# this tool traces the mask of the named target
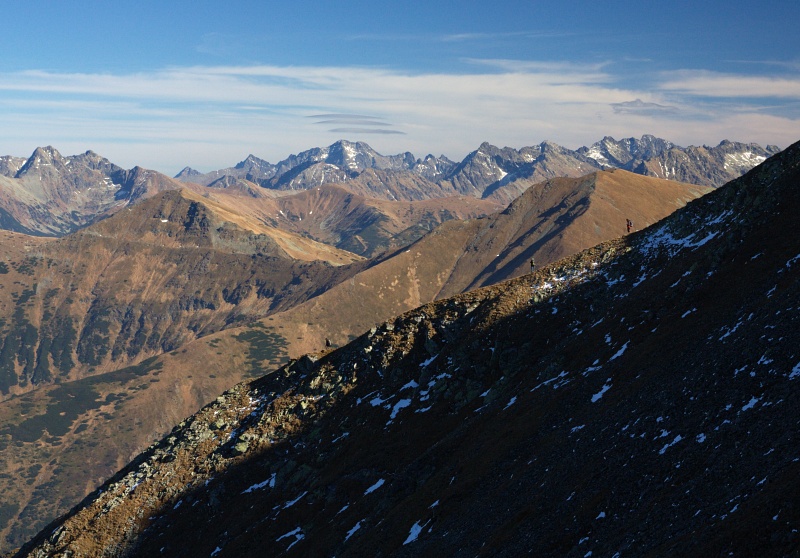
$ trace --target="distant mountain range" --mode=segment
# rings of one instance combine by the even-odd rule
[[[421,199],[455,193],[481,198],[500,195],[503,201],[510,201],[514,196],[502,196],[503,187],[520,180],[540,181],[561,176],[581,176],[598,169],[617,168],[648,176],[717,187],[738,176],[779,151],[779,147],[724,141],[714,148],[709,146],[684,148],[662,139],[645,134],[641,139],[629,138],[618,141],[608,136],[590,146],[571,150],[550,142],[520,149],[500,148],[484,143],[458,164],[443,156],[418,159],[408,152],[393,156],[382,156],[365,143],[340,141],[326,148],[315,148],[290,157],[274,165],[251,155],[233,167],[202,174],[187,167],[174,178],[213,187],[229,187],[238,180],[245,180],[269,189],[284,190],[310,189],[326,183],[358,182],[365,171],[372,170],[413,182],[413,177],[421,178],[430,183],[426,187],[405,191],[384,187],[380,180],[358,186],[367,189],[373,197],[393,199]]]
[[[16,556],[366,556],[796,556],[800,550],[800,467],[797,411],[800,376],[800,242],[795,232],[800,203],[800,144],[795,144],[734,181],[692,202],[644,230],[608,240],[505,282],[429,303],[380,323],[341,347],[305,355],[260,378],[234,386],[147,447],[73,509],[43,529]],[[546,236],[534,223],[554,232],[560,224],[584,234],[633,210],[620,202],[653,181],[618,170],[580,179],[550,179],[495,216],[462,224],[456,236],[505,262],[524,243],[536,248]],[[92,385],[109,416],[130,411],[134,403],[175,391],[178,355],[113,377],[121,383],[138,374],[149,396],[118,392],[110,379]],[[429,264],[424,245],[428,242],[453,261],[472,249],[445,249],[457,222],[448,222],[394,257],[408,259],[383,281],[363,281],[363,274],[340,284],[343,289],[370,288],[388,297],[401,269],[411,271]],[[327,310],[351,311],[364,296],[343,301],[342,289]],[[269,321],[246,330],[250,340],[270,338]],[[207,342],[207,355],[226,346],[223,332]],[[430,275],[410,281],[421,289],[437,289]],[[29,429],[13,424],[11,438],[29,435]],[[435,278],[445,283],[458,262]],[[18,467],[30,479],[42,472]],[[549,214],[534,198],[548,198]],[[37,403],[29,400],[26,413],[36,414]]]
[[[64,157],[54,147],[37,148],[29,158],[0,156],[0,228],[34,235],[61,236],[104,218],[140,199],[191,183],[213,190],[237,191],[255,197],[272,196],[286,191],[307,190],[327,184],[338,184],[355,194],[368,198],[391,201],[420,201],[461,195],[507,204],[533,183],[556,177],[579,177],[596,170],[617,168],[648,176],[716,187],[742,174],[780,149],[776,147],[723,141],[716,147],[679,147],[665,140],[646,135],[639,139],[630,138],[619,141],[607,137],[591,146],[572,151],[549,142],[519,149],[497,147],[484,143],[458,163],[431,154],[420,160],[408,152],[391,156],[380,155],[364,142],[339,141],[326,148],[313,148],[273,164],[251,155],[233,167],[202,174],[187,167],[174,178],[141,167],[125,170],[92,151],[79,155]]]

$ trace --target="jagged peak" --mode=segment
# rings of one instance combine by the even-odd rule
[[[33,151],[32,157],[37,155],[50,157],[57,158],[61,158],[59,151],[52,146],[48,145],[43,147],[38,147]]]
[[[546,141],[541,142],[539,146],[542,151],[562,151],[564,148],[558,144],[553,142],[549,140],[544,140]]]
[[[21,177],[28,173],[33,168],[38,168],[38,165],[42,163],[49,165],[53,163],[59,163],[63,164],[63,159],[60,153],[52,146],[46,146],[44,147],[37,147],[16,174],[16,177]]]
[[[244,169],[250,167],[274,167],[271,163],[252,154],[249,154],[244,160],[236,164],[234,168],[239,170]]]
[[[176,178],[192,176],[198,176],[204,174],[188,166],[186,166],[178,173],[173,177]]]
[[[29,158],[27,162],[34,162],[38,159],[42,159],[46,161],[59,161],[63,158],[58,150],[51,146],[46,146],[44,147],[37,147],[33,152]]]

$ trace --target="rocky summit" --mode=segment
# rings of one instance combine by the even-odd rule
[[[178,426],[17,552],[16,556],[520,556],[788,556],[800,553],[800,457],[797,450],[800,376],[800,243],[795,233],[800,201],[800,144],[795,144],[744,175],[640,232],[609,241],[515,279],[420,307],[374,328],[338,350],[305,356],[254,382],[237,385]]]

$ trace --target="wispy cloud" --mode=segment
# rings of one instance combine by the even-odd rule
[[[604,71],[610,64],[609,62],[589,63],[578,63],[566,61],[540,61],[505,59],[482,59],[468,58],[463,61],[478,66],[483,66],[509,72],[532,73],[555,76],[562,81],[566,79],[584,82],[599,81],[610,82],[613,77]]]
[[[503,32],[485,33],[464,33],[448,34],[437,36],[437,40],[444,42],[484,41],[495,41],[503,39],[516,39],[523,38],[534,39],[564,37],[573,36],[574,34],[569,32],[540,30],[538,31],[534,30],[530,31]]]
[[[307,118],[312,119],[320,120],[321,119],[328,119],[340,121],[365,120],[376,120],[377,118],[372,116],[360,114],[343,114],[333,113],[331,114],[320,114],[307,116]]]
[[[359,33],[350,35],[345,39],[353,41],[400,42],[444,43],[483,42],[495,42],[507,39],[548,39],[574,36],[576,33],[557,30],[528,30],[524,31],[490,32],[436,33]]]
[[[663,90],[698,96],[726,98],[781,98],[800,99],[800,76],[792,77],[774,76],[753,76],[728,74],[706,71],[681,71],[667,74],[660,86]]]
[[[582,64],[472,58],[472,73],[410,73],[383,68],[267,65],[174,67],[151,72],[106,74],[33,71],[0,74],[0,154],[26,154],[38,145],[53,144],[64,152],[92,149],[125,166],[141,165],[169,172],[188,165],[210,169],[228,166],[248,152],[275,161],[308,148],[366,136],[381,153],[444,153],[457,160],[484,141],[518,147],[550,140],[575,148],[608,135],[626,137],[652,133],[682,144],[713,143],[725,138],[786,145],[797,138],[800,120],[776,108],[764,113],[764,98],[793,100],[800,96],[800,82],[791,78],[767,78],[693,71],[658,75],[649,88],[622,87],[613,64]],[[761,98],[758,107],[748,97]]]
[[[727,60],[726,62],[739,64],[743,65],[760,66],[771,68],[778,68],[783,70],[800,71],[800,60],[746,60]]]
[[[613,111],[618,114],[635,114],[649,116],[655,116],[676,114],[678,111],[676,107],[649,102],[643,102],[640,98],[635,100],[611,104]]]

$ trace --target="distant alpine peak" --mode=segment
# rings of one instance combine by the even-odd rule
[[[32,157],[39,156],[47,157],[52,158],[61,158],[59,151],[52,146],[47,146],[43,147],[38,147],[33,151]]]
[[[37,161],[46,162],[61,161],[63,158],[58,150],[51,146],[46,146],[44,147],[37,147],[34,151],[29,159],[36,163]]]
[[[16,176],[20,177],[35,171],[42,170],[42,167],[60,167],[64,165],[64,160],[60,153],[52,146],[47,146],[43,147],[37,147],[32,154],[17,172]]]
[[[198,176],[202,174],[202,173],[186,165],[174,178],[180,179],[186,177]]]
[[[745,172],[780,149],[770,145],[766,150],[754,144],[739,144],[725,140],[717,147],[699,151],[695,148],[685,148],[651,134],[645,134],[638,138],[631,137],[618,140],[608,135],[591,145],[573,151],[549,140],[522,148],[498,147],[485,140],[460,162],[453,162],[443,156],[437,158],[430,154],[423,159],[417,159],[409,152],[393,155],[381,155],[366,143],[341,139],[325,147],[315,147],[290,156],[274,165],[251,154],[234,167],[203,174],[183,172],[177,175],[177,179],[208,185],[225,176],[249,181],[266,188],[300,190],[316,187],[325,182],[340,183],[354,179],[369,169],[399,173],[409,172],[434,183],[434,190],[444,182],[461,194],[481,197],[508,183],[521,178],[542,180],[558,176],[578,176],[600,169],[619,168],[640,174],[704,185],[719,186]]]
[[[268,162],[250,153],[246,158],[234,167],[238,169],[257,167],[271,167],[272,165]]]

